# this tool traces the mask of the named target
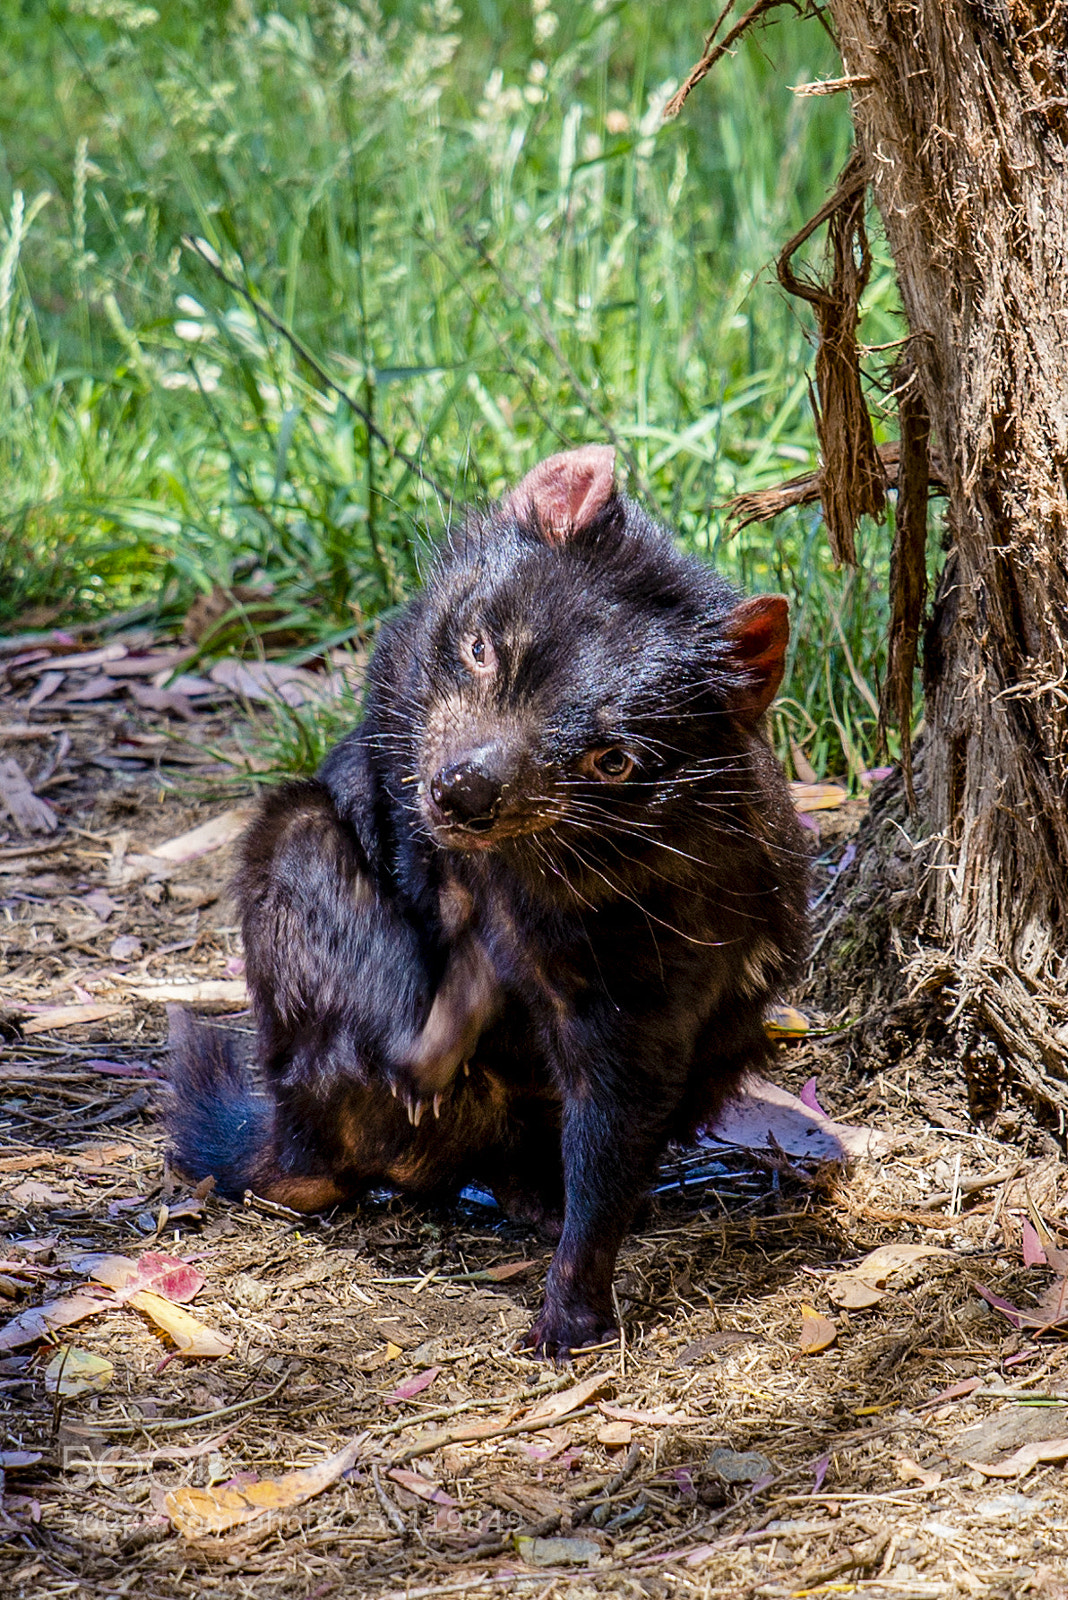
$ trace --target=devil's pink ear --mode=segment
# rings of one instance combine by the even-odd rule
[[[745,721],[755,723],[771,703],[782,680],[789,634],[788,601],[783,595],[754,597],[740,602],[724,621],[723,630],[728,641],[731,664],[737,668],[740,682],[734,693],[732,708]]]
[[[535,520],[548,543],[562,543],[591,524],[604,508],[615,492],[614,479],[615,452],[611,446],[585,446],[577,449],[553,455],[533,468],[505,499],[505,507],[522,522]]]

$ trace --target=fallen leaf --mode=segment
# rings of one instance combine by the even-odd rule
[[[90,651],[65,654],[61,651],[44,653],[40,661],[26,667],[28,673],[36,674],[46,670],[54,664],[61,665],[65,670],[98,667],[124,658],[129,654],[126,645],[116,642]]]
[[[498,1282],[504,1282],[524,1273],[538,1264],[532,1261],[525,1260],[518,1262],[501,1264],[484,1269],[480,1276]]]
[[[603,1401],[597,1401],[598,1408],[606,1417],[635,1424],[652,1426],[697,1425],[700,1419],[683,1414],[664,1411],[653,1411],[619,1407]]]
[[[587,1378],[567,1389],[552,1395],[530,1412],[525,1419],[527,1425],[555,1422],[581,1408],[595,1398],[614,1386],[614,1380],[611,1374],[598,1374]]]
[[[790,1006],[781,1005],[768,1007],[764,1016],[764,1030],[771,1038],[799,1038],[805,1036],[810,1030],[809,1020],[804,1014]]]
[[[0,1471],[18,1470],[34,1466],[41,1462],[43,1457],[41,1452],[25,1451],[0,1451]]]
[[[315,1466],[291,1472],[276,1480],[266,1479],[239,1488],[223,1485],[211,1489],[181,1488],[167,1493],[164,1502],[167,1514],[177,1531],[187,1538],[194,1539],[246,1524],[270,1513],[290,1509],[317,1495],[334,1483],[355,1464],[368,1436],[362,1433],[343,1449]]]
[[[222,659],[211,668],[211,679],[243,698],[276,703],[280,700],[291,706],[299,706],[323,699],[324,685],[322,679],[306,670],[273,662],[254,662],[244,663],[230,659]]]
[[[805,1355],[814,1355],[820,1353],[830,1347],[836,1339],[838,1330],[834,1322],[822,1316],[813,1308],[807,1305],[801,1305],[802,1321],[800,1337],[800,1352]]]
[[[81,1348],[61,1345],[45,1369],[45,1387],[48,1392],[67,1398],[101,1389],[109,1383],[114,1375],[114,1366],[110,1361]]]
[[[847,790],[838,784],[818,783],[811,784],[791,782],[790,789],[795,811],[802,813],[809,813],[826,809],[836,809],[842,806],[848,798]]]
[[[817,1098],[817,1079],[814,1075],[806,1081],[799,1092],[799,1098],[802,1104],[823,1116],[827,1115]]]
[[[931,1489],[937,1487],[942,1481],[942,1471],[922,1469],[914,1460],[906,1456],[900,1456],[895,1459],[895,1471],[898,1478],[903,1482],[907,1483],[917,1481],[923,1489]]]
[[[560,1537],[546,1538],[519,1536],[516,1540],[517,1550],[521,1559],[529,1565],[544,1567],[567,1565],[594,1566],[601,1558],[601,1548],[591,1540],[572,1537]]]
[[[190,1357],[219,1357],[227,1354],[233,1349],[233,1339],[229,1336],[208,1328],[188,1312],[160,1295],[144,1290],[129,1295],[127,1302],[145,1312],[157,1326],[167,1334],[176,1346],[175,1354]]]
[[[1042,1330],[1058,1326],[1068,1320],[1068,1279],[1057,1279],[1041,1296],[1037,1305],[1032,1308],[1020,1308],[976,1281],[973,1286],[978,1294],[1007,1318],[1012,1326],[1019,1330],[1027,1328]]]
[[[608,1421],[599,1428],[596,1437],[598,1442],[610,1448],[616,1448],[630,1444],[632,1437],[632,1427],[630,1422],[624,1420]]]
[[[1047,1258],[1043,1245],[1032,1222],[1025,1218],[1022,1225],[1022,1253],[1024,1264],[1029,1267],[1047,1265]]]
[[[387,1341],[385,1355],[387,1361],[395,1359],[404,1353],[402,1348],[391,1341]]]
[[[122,961],[135,959],[143,953],[143,946],[139,939],[131,935],[121,935],[113,941],[109,949],[109,954],[112,959]]]
[[[139,998],[156,1003],[168,1003],[181,1002],[188,1004],[219,1002],[243,1006],[248,1003],[248,992],[244,980],[202,980],[191,982],[144,984],[133,984],[129,986],[131,992]]]
[[[413,1398],[431,1385],[440,1373],[441,1367],[431,1367],[416,1376],[404,1381],[384,1400],[384,1404],[389,1405]]]
[[[137,704],[146,709],[163,712],[173,712],[187,721],[194,721],[196,714],[193,710],[190,697],[173,689],[158,688],[153,686],[133,682],[128,685],[128,691]]]
[[[21,1030],[24,1035],[29,1036],[73,1026],[78,1026],[109,1019],[120,1014],[124,1007],[111,1003],[77,1004],[36,1007],[30,1020],[21,1024]]]
[[[879,1155],[891,1145],[887,1136],[870,1128],[842,1124],[803,1104],[799,1098],[756,1074],[747,1074],[739,1093],[725,1105],[715,1120],[699,1131],[698,1142],[706,1147],[721,1144],[764,1151],[775,1146],[788,1156],[815,1161],[846,1161],[857,1157]]]
[[[66,702],[75,703],[84,703],[95,702],[109,697],[119,691],[121,685],[116,679],[105,673],[90,678],[87,682],[67,691]]]
[[[399,1468],[394,1468],[387,1471],[387,1476],[402,1487],[421,1498],[441,1506],[455,1506],[460,1503],[450,1496],[437,1484],[418,1473]]]
[[[120,908],[119,903],[112,899],[105,889],[98,887],[82,898],[79,903],[87,908],[102,922],[106,922],[111,915]]]
[[[142,1290],[148,1290],[173,1302],[183,1303],[192,1300],[207,1280],[197,1268],[177,1258],[148,1250],[135,1261],[121,1255],[105,1255],[93,1258],[82,1258],[81,1266],[92,1278],[116,1291],[120,1300],[129,1299]]]
[[[988,1477],[1007,1478],[1024,1476],[1035,1466],[1042,1463],[1057,1463],[1068,1460],[1068,1437],[1028,1443],[1000,1463],[984,1463],[968,1460],[964,1464]]]
[[[852,1268],[833,1275],[828,1281],[828,1293],[837,1305],[850,1309],[865,1309],[878,1303],[884,1296],[884,1289],[890,1277],[899,1270],[926,1256],[949,1255],[953,1253],[937,1247],[903,1243],[878,1247]]]
[[[113,1304],[111,1297],[104,1297],[87,1291],[83,1291],[45,1303],[38,1307],[25,1311],[8,1322],[0,1331],[0,1350],[9,1350],[40,1340],[56,1329],[67,1326],[106,1309]]]
[[[18,830],[24,834],[34,832],[54,832],[58,826],[58,819],[52,806],[37,796],[23,769],[13,757],[0,759],[0,805],[7,811]]]
[[[51,1187],[40,1180],[31,1179],[23,1182],[8,1191],[9,1198],[23,1205],[37,1205],[50,1206],[66,1204],[69,1199],[68,1195]]]
[[[230,809],[193,829],[151,848],[148,854],[165,861],[184,863],[216,850],[236,840],[244,832],[254,813],[252,807],[244,806]]]

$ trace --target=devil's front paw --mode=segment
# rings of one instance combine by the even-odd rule
[[[559,1363],[567,1363],[578,1352],[614,1341],[619,1336],[610,1314],[588,1306],[555,1306],[548,1300],[530,1330],[519,1342],[517,1348]]]

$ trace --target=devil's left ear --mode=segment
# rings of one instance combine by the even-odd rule
[[[591,524],[605,507],[615,491],[614,478],[615,452],[611,446],[585,446],[554,455],[534,467],[505,499],[502,505],[522,522],[535,521],[544,539],[551,544],[561,544]]]
[[[773,700],[784,674],[786,648],[789,640],[788,600],[782,595],[753,597],[740,602],[723,622],[722,629],[728,643],[728,664],[735,669],[737,685],[732,694],[732,710],[747,723],[755,724]]]

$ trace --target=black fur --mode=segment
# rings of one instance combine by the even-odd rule
[[[274,1110],[266,1121],[217,1037],[183,1028],[176,1047],[174,1137],[181,1166],[235,1195],[247,1186],[304,1210],[350,1198],[375,1179],[423,1193],[448,1192],[476,1177],[512,1212],[563,1225],[542,1308],[527,1345],[556,1356],[601,1340],[612,1330],[611,1280],[619,1244],[668,1140],[689,1135],[769,1053],[762,1013],[795,973],[806,946],[806,850],[781,772],[758,726],[782,669],[781,602],[741,602],[712,570],[676,550],[668,533],[606,484],[563,525],[557,499],[593,451],[554,459],[498,506],[471,517],[446,540],[424,590],[382,635],[372,661],[363,723],[330,753],[316,781],[286,784],[269,795],[247,837],[237,886],[263,1078]]]

